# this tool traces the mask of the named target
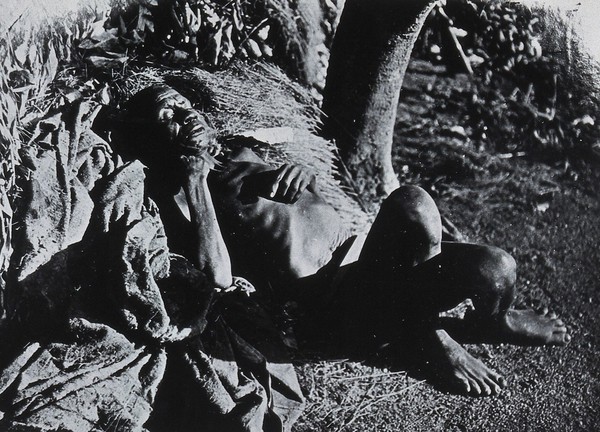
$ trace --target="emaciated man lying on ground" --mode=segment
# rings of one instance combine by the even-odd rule
[[[475,308],[465,321],[492,342],[539,345],[565,345],[571,340],[566,327],[556,314],[511,308],[515,294],[516,266],[514,259],[503,250],[490,246],[442,241],[442,227],[439,212],[432,198],[418,186],[402,186],[385,200],[366,238],[356,238],[345,232],[335,210],[320,198],[314,176],[301,167],[288,165],[277,168],[269,166],[248,148],[222,155],[215,138],[216,134],[199,111],[181,94],[168,86],[153,86],[139,92],[128,101],[122,121],[126,124],[113,134],[117,149],[126,157],[138,158],[149,167],[148,186],[151,196],[158,204],[171,248],[181,252],[194,261],[216,287],[225,288],[232,284],[232,269],[256,284],[259,290],[268,284],[281,293],[300,300],[307,309],[327,311],[355,344],[375,346],[398,339],[410,340],[410,349],[423,352],[423,361],[436,369],[439,378],[459,391],[473,395],[496,395],[506,383],[501,376],[473,357],[440,326],[438,314],[470,297]]]

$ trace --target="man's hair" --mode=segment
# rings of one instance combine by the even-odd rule
[[[165,84],[154,84],[137,92],[128,99],[123,105],[123,113],[130,119],[150,120],[153,114],[153,108],[156,101],[156,96],[160,91],[176,90]]]

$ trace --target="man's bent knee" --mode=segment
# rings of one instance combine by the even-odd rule
[[[392,208],[397,212],[403,212],[412,215],[416,215],[420,217],[427,216],[431,217],[432,216],[439,218],[439,212],[433,199],[425,190],[418,186],[408,185],[397,189],[388,196],[383,203],[382,207],[387,207]]]
[[[497,281],[511,285],[515,283],[516,275],[516,261],[511,255],[502,249],[491,246],[486,247],[485,265],[493,274]]]
[[[392,210],[396,216],[401,221],[405,221],[411,224],[422,226],[426,234],[436,243],[441,242],[441,234],[442,230],[441,219],[438,208],[433,199],[425,190],[417,186],[402,186],[394,191],[384,202],[382,207]]]
[[[479,269],[480,273],[487,282],[488,288],[492,290],[499,299],[503,299],[506,302],[512,301],[516,279],[516,262],[512,256],[500,248],[489,246],[482,247],[479,264]]]
[[[383,203],[381,212],[387,214],[391,219],[390,224],[395,225],[389,229],[400,233],[406,237],[406,241],[418,249],[415,257],[417,261],[424,261],[439,253],[441,244],[442,228],[440,214],[434,201],[426,191],[417,186],[403,186],[394,191]]]
[[[386,274],[405,268],[413,267],[430,259],[441,252],[441,219],[434,201],[422,188],[414,186],[403,186],[394,191],[383,203],[366,240],[359,259],[370,271]]]

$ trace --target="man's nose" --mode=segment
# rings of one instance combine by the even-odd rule
[[[195,110],[191,108],[183,108],[179,110],[178,111],[178,119],[183,125],[190,123],[190,122],[199,118],[199,113]]]

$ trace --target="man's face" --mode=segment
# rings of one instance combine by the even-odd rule
[[[216,132],[207,122],[203,115],[193,107],[190,101],[175,90],[168,87],[160,87],[154,91],[151,109],[149,111],[150,121],[158,126],[165,135],[169,145],[180,147],[184,151],[204,150],[213,155],[218,153],[219,147],[216,141]]]

